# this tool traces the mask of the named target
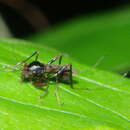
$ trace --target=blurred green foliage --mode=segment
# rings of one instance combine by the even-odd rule
[[[92,16],[85,16],[69,21],[69,22],[58,27],[52,28],[46,33],[41,33],[29,38],[29,40],[35,42],[39,43],[43,43],[43,45],[46,45],[57,49],[63,52],[67,53],[80,62],[88,65],[93,66],[100,58],[104,56],[104,59],[99,63],[98,68],[104,69],[112,71],[122,71],[125,69],[129,69],[130,65],[130,10],[128,7],[125,9],[121,9],[101,14],[96,14]]]

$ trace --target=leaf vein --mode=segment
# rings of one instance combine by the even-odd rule
[[[125,91],[111,86],[106,84],[104,84],[98,81],[85,77],[74,74],[73,76],[77,77],[78,78],[88,82],[93,83],[102,87],[104,87],[110,89],[114,91],[117,91],[123,93],[130,94],[130,92]]]
[[[44,110],[52,111],[62,113],[71,115],[76,116],[82,118],[84,118],[88,120],[90,119],[93,120],[91,118],[86,116],[87,115],[83,115],[76,113],[68,111],[66,111],[58,109],[46,107],[44,106],[45,107],[41,106],[32,104],[28,104],[23,102],[12,99],[6,97],[0,96],[1,99],[12,102],[14,103],[23,105],[32,107]],[[3,113],[6,114],[7,116],[7,113]]]
[[[120,113],[117,112],[111,109],[97,103],[90,99],[86,98],[84,98],[78,94],[69,90],[65,88],[60,86],[60,88],[69,93],[84,100],[96,105],[97,106],[104,109],[109,111],[124,119],[128,121],[129,123],[130,121],[130,119],[129,119],[125,116]]]

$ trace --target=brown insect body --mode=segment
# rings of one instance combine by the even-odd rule
[[[72,88],[72,66],[68,64],[69,65],[56,65],[50,64],[53,62],[58,58],[60,57],[55,57],[57,58],[53,58],[52,60],[47,63],[49,64],[44,64],[36,60],[29,64],[28,65],[25,61],[24,63],[23,61],[24,65],[22,72],[22,76],[21,74],[22,81],[29,81],[33,83],[33,85],[40,87],[42,86],[46,86],[48,81],[62,82],[66,83],[70,83]]]
[[[70,84],[71,88],[73,88],[72,71],[72,65],[70,64],[65,65],[61,65],[61,63],[62,55],[53,58],[46,64],[42,63],[37,60],[39,55],[39,53],[38,52],[34,52],[32,55],[23,61],[19,63],[18,63],[14,66],[17,67],[19,65],[23,65],[22,73],[21,74],[21,78],[23,82],[32,82],[33,85],[40,88],[44,90],[44,93],[39,97],[42,97],[46,95],[48,91],[49,85],[48,85],[50,81],[54,81],[56,83],[62,82],[65,83]],[[55,93],[57,100],[58,103],[61,104],[60,102],[60,98],[58,92],[59,85],[57,83],[57,87],[55,89]],[[28,64],[27,62],[32,56],[36,55],[36,57],[34,61]],[[57,60],[58,58],[59,60],[59,64],[57,65],[51,64]],[[47,87],[43,88],[41,88],[45,86]]]
[[[46,63],[45,68],[47,73],[50,74],[55,74],[59,72],[63,67],[64,69],[64,71],[60,74],[59,79],[60,82],[69,83],[71,83],[71,79],[70,76],[72,72],[70,70],[70,65],[69,64],[67,65],[62,66],[64,65],[47,65]],[[55,77],[54,80],[56,80]],[[52,79],[53,81],[53,78]]]

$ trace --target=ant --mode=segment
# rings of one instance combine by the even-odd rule
[[[60,55],[53,58],[46,64],[39,62],[38,59],[39,53],[37,51],[33,53],[33,54],[23,61],[18,63],[16,66],[21,65],[23,65],[22,73],[21,74],[21,78],[23,82],[32,82],[33,85],[37,87],[42,87],[47,86],[49,81],[55,81],[57,83],[61,82],[65,83],[70,84],[70,87],[73,88],[72,71],[72,64],[62,65],[61,66],[62,56],[64,55]],[[27,65],[27,61],[33,57],[34,56],[36,56],[34,61],[28,64]],[[59,60],[59,64],[58,65],[54,65],[51,63],[53,63],[57,60]],[[57,101],[59,101],[59,98],[57,92],[56,93],[57,97]],[[48,90],[48,86],[46,89],[46,93]],[[58,89],[58,85],[56,88]]]

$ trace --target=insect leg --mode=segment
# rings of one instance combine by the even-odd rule
[[[59,91],[58,93],[59,89],[59,83],[58,85],[59,81],[58,77],[56,77],[56,81],[57,85],[55,89],[55,94],[57,102],[59,105],[62,105],[60,100]]]
[[[48,94],[48,90],[49,86],[48,84],[44,91],[40,96],[40,98],[41,98],[47,95]]]
[[[39,52],[36,52],[35,62],[36,61],[37,61],[39,56]]]
[[[55,94],[57,101],[59,105],[62,105],[60,99],[59,92],[58,94],[59,88],[59,80],[60,76],[63,72],[66,67],[67,66],[63,66],[56,74],[55,73],[53,77],[56,77],[56,81],[57,85],[55,89]]]
[[[72,64],[70,64],[70,87],[73,88],[73,84],[72,73]]]
[[[39,52],[35,51],[33,54],[23,61],[20,63],[24,63],[34,56],[36,55],[35,61],[36,60],[37,61],[39,54]]]
[[[59,86],[56,86],[55,90],[55,94],[56,98],[58,104],[61,105],[61,103],[59,94],[58,90],[59,92]]]
[[[37,61],[39,54],[36,50],[33,54],[26,59],[21,62],[18,63],[14,66],[17,66],[27,62],[27,61],[35,55],[36,55],[35,61],[36,59]]]
[[[64,72],[67,67],[68,66],[69,66],[69,73],[70,71],[69,77],[70,83],[70,87],[73,88],[73,84],[72,73],[72,64],[69,64],[69,65],[63,66],[55,75],[56,77],[60,77],[60,75]]]
[[[27,61],[35,55],[36,55],[35,61],[36,60],[37,61],[39,54],[36,50],[33,54],[26,59],[21,62],[19,62],[15,65],[13,66],[13,70],[14,70],[19,66],[26,63]]]
[[[55,93],[57,100],[58,104],[62,105],[60,99],[59,93],[58,92],[59,88],[59,84],[58,86],[60,75],[66,70],[64,69],[68,66],[64,66],[53,76],[56,77],[56,81],[57,85],[55,89]],[[71,87],[72,85],[72,79],[71,81]],[[71,65],[70,68],[72,67]],[[71,76],[71,78],[72,78],[72,77]]]
[[[58,55],[60,56],[57,56],[52,59],[48,62],[48,64],[52,64],[54,62],[58,59],[59,59],[59,66],[61,64],[62,58],[63,55]]]

